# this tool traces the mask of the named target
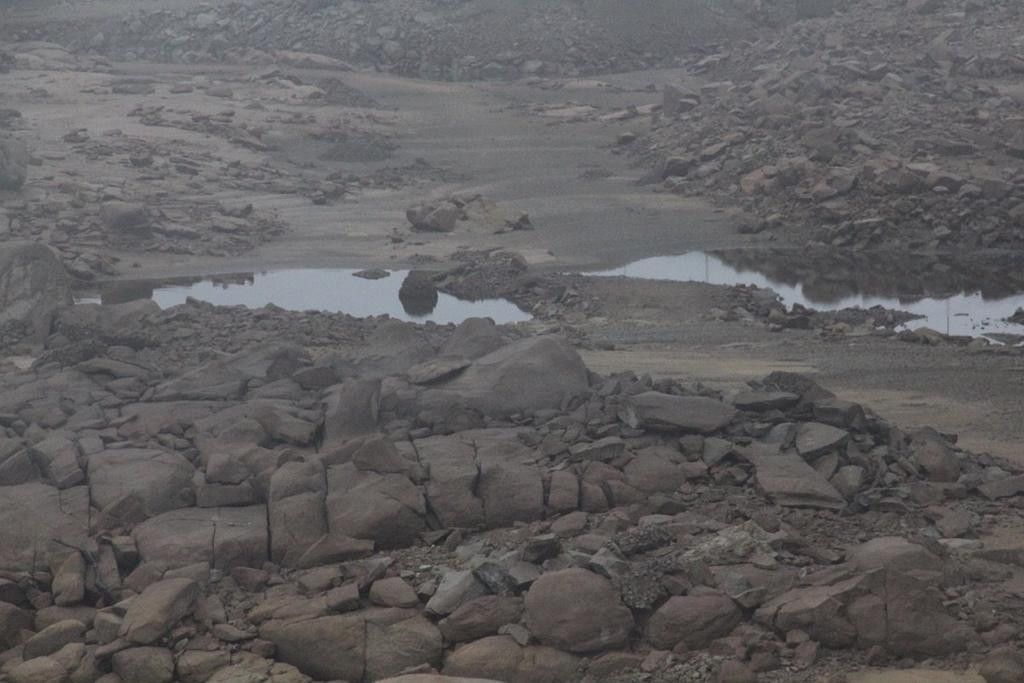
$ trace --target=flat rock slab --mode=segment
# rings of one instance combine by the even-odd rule
[[[89,505],[88,490],[83,486],[62,490],[38,482],[0,488],[0,569],[14,571],[30,571],[37,569],[41,558],[46,557],[48,545],[51,539],[59,539],[71,545],[80,547],[85,544]]]
[[[139,403],[126,405],[121,410],[121,416],[129,419],[118,430],[121,436],[129,439],[139,437],[153,436],[177,426],[187,428],[197,421],[225,408],[225,403],[218,401],[183,401],[181,402]]]
[[[694,432],[708,434],[722,429],[734,419],[737,413],[736,409],[719,401],[704,397],[678,396],[651,391],[639,394],[630,399],[620,408],[619,415],[620,419],[632,428],[645,427],[652,430]]]
[[[820,474],[795,453],[778,453],[770,449],[753,447],[744,453],[744,457],[755,466],[758,486],[778,504],[793,507],[807,507],[840,510],[846,506],[846,502],[842,495]]]
[[[513,413],[560,407],[565,399],[586,392],[589,387],[588,371],[578,353],[565,340],[552,336],[538,336],[515,342],[478,359],[451,381],[440,383],[421,398],[422,406],[442,410],[447,406],[458,405],[471,407],[488,415],[507,416]]]
[[[1024,475],[1018,475],[983,484],[978,487],[978,491],[984,496],[990,500],[996,500],[1017,495],[1024,492]]]
[[[136,527],[133,533],[143,561],[162,561],[173,567],[181,567],[199,562],[210,562],[215,569],[227,570],[237,566],[258,567],[268,560],[267,549],[268,539],[266,509],[263,505],[236,508],[190,508],[172,511],[150,519]]]
[[[821,423],[812,422],[801,425],[798,431],[796,439],[796,448],[802,456],[812,458],[837,449],[844,445],[849,438],[849,434],[844,430]]]
[[[414,366],[408,370],[409,381],[414,384],[423,385],[450,379],[471,365],[471,361],[461,358],[438,358]]]
[[[733,405],[741,410],[754,411],[783,410],[794,406],[801,400],[797,394],[786,392],[743,392],[733,397]]]
[[[93,504],[102,509],[128,494],[135,494],[144,506],[148,514],[154,515],[190,505],[194,467],[179,453],[154,449],[113,449],[96,453],[89,458],[88,472]]]

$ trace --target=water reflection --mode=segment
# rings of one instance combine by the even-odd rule
[[[861,254],[783,250],[731,250],[718,252],[692,252],[681,255],[649,258],[594,275],[704,282],[724,285],[751,284],[775,290],[787,306],[797,303],[821,310],[879,306],[907,311],[923,317],[906,324],[909,329],[925,326],[953,335],[1024,334],[1024,326],[1005,321],[1024,305],[1024,256],[997,255],[967,260],[949,256],[927,256],[907,254]]]
[[[503,298],[465,301],[433,289],[415,288],[412,295],[399,293],[409,271],[393,271],[386,277],[375,279],[355,278],[356,269],[292,269],[261,273],[244,273],[159,280],[120,281],[100,284],[97,291],[86,292],[77,298],[80,303],[121,303],[134,299],[151,298],[163,308],[179,305],[192,298],[220,305],[242,305],[254,309],[270,304],[291,310],[317,310],[348,313],[359,318],[386,314],[397,319],[417,322],[458,323],[470,317],[490,317],[500,324],[530,320],[531,316]]]

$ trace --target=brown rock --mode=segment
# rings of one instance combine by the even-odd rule
[[[303,554],[326,534],[327,528],[324,498],[326,494],[326,479],[323,464],[319,462],[290,462],[277,469],[271,478],[269,497],[269,517],[271,540],[271,558],[276,562],[287,565],[294,565]]]
[[[718,683],[757,683],[757,674],[741,661],[735,660],[729,660],[723,663],[719,671],[717,679]]]
[[[20,643],[22,630],[32,630],[33,620],[30,613],[6,602],[0,602],[0,650],[6,650]]]
[[[366,621],[361,615],[340,615],[288,621],[272,620],[265,623],[260,630],[260,637],[275,643],[277,659],[295,666],[304,673],[318,680],[330,680],[339,679],[357,681],[363,679],[367,646]],[[324,643],[330,643],[330,647],[324,647]]]
[[[756,468],[757,482],[761,489],[780,505],[796,507],[809,507],[839,510],[846,506],[845,499],[822,475],[795,453],[777,453],[773,449],[754,444],[751,448],[744,450],[743,454]]]
[[[153,516],[192,504],[192,479],[194,470],[191,464],[179,454],[165,451],[146,449],[115,449],[101,452],[90,456],[88,464],[89,485],[93,503],[102,509],[129,493],[138,497],[148,514]]]
[[[419,600],[414,589],[402,579],[397,576],[375,581],[371,587],[369,594],[369,599],[373,604],[385,607],[411,608],[419,606]]]
[[[55,604],[62,607],[71,606],[81,603],[85,596],[86,566],[85,561],[80,552],[74,551],[67,555],[54,576],[52,587]]]
[[[84,636],[86,629],[85,625],[75,620],[64,620],[51,625],[41,631],[24,643],[22,656],[26,660],[51,655],[70,643],[77,643],[84,642]]]
[[[437,627],[422,616],[413,612],[411,615],[403,610],[367,612],[366,639],[366,680],[378,680],[421,666],[435,667],[440,666],[443,652],[443,639]]]
[[[623,605],[617,592],[607,580],[591,572],[581,569],[568,569],[543,574],[531,587],[525,598],[526,618],[529,629],[540,642],[566,651],[578,653],[595,652],[620,646],[626,643],[634,624],[630,610]]]
[[[578,660],[571,655],[549,647],[519,646],[510,636],[491,636],[459,647],[446,658],[443,673],[448,676],[480,677],[510,683],[564,683],[577,679]]]
[[[486,595],[470,601],[462,605],[446,618],[439,622],[440,629],[446,640],[455,643],[466,642],[497,634],[500,627],[518,622],[523,612],[524,607],[522,598],[507,596]]]
[[[959,459],[943,437],[932,430],[922,430],[914,435],[911,447],[913,455],[919,466],[924,470],[931,481],[944,482],[955,482],[959,478],[961,469]]]
[[[122,650],[113,655],[113,671],[119,675],[123,683],[172,683],[175,678],[175,664],[171,651],[164,648],[154,647],[141,647]]]
[[[1014,648],[1001,648],[994,651],[983,660],[979,668],[979,673],[986,683],[1017,683],[1024,680],[1024,656]]]
[[[148,587],[129,604],[119,635],[134,643],[145,644],[154,643],[174,628],[180,620],[191,612],[200,593],[199,584],[189,579],[181,578],[161,581]]]
[[[742,621],[742,613],[729,597],[719,594],[672,597],[653,614],[648,624],[647,632],[648,640],[657,648],[669,650],[683,644],[689,649],[705,647],[712,641],[727,634]]]
[[[68,679],[68,671],[52,657],[41,657],[23,662],[13,667],[7,674],[10,683],[65,683]]]
[[[623,422],[634,428],[642,426],[654,430],[694,432],[706,434],[716,432],[730,423],[737,414],[736,409],[719,401],[703,397],[677,396],[652,391],[639,394],[632,397],[619,408],[619,417]]]
[[[904,571],[920,570],[932,571],[941,566],[941,561],[936,556],[920,545],[912,543],[900,537],[878,537],[847,551],[847,560],[863,571],[882,568]]]
[[[260,565],[267,560],[267,517],[265,505],[231,508],[188,508],[171,511],[150,519],[135,528],[134,535],[143,561],[160,561],[174,569],[198,563],[206,563],[217,569],[227,571],[236,566]]]

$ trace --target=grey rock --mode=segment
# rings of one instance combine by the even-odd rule
[[[21,189],[28,177],[29,154],[26,144],[20,140],[4,134],[0,139],[0,191],[16,191]]]
[[[57,310],[72,303],[72,298],[69,277],[55,254],[43,244],[24,242],[0,243],[0,332],[7,325],[21,325],[31,342],[40,342],[49,334],[54,315]]]
[[[716,432],[730,423],[736,415],[736,409],[716,400],[703,397],[677,396],[652,391],[639,394],[630,398],[619,410],[619,416],[622,421],[633,428],[643,427],[654,430],[692,432],[708,434]]]

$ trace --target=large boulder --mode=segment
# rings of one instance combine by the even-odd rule
[[[648,625],[648,638],[653,646],[663,649],[670,650],[681,644],[688,649],[695,649],[705,647],[714,640],[727,634],[742,621],[743,616],[740,610],[728,596],[720,594],[705,594],[700,595],[672,597],[653,614]]]
[[[38,483],[27,483],[14,486],[4,487],[0,493],[0,569],[14,571],[32,571],[37,569],[41,559],[46,557],[47,549],[51,540],[58,540],[75,547],[83,547],[87,539],[89,514],[89,495],[86,487],[82,486],[64,490]]]
[[[813,639],[830,648],[882,646],[897,657],[930,657],[947,655],[970,647],[978,640],[974,630],[948,613],[942,603],[943,595],[933,584],[934,578],[920,578],[895,569],[876,569],[869,572],[821,584],[797,587],[765,603],[755,613],[755,620],[782,633],[797,629],[805,631]]]
[[[585,569],[573,568],[543,574],[531,587],[525,598],[526,620],[531,631],[542,644],[575,653],[597,652],[622,646],[627,642],[634,625],[632,612],[623,605],[618,593],[609,581]]]
[[[180,620],[190,613],[199,595],[199,584],[187,578],[176,578],[157,582],[149,586],[129,604],[120,629],[120,635],[131,642],[143,645],[155,643],[174,628]]]
[[[443,671],[446,676],[492,679],[506,683],[564,683],[579,679],[577,672],[578,660],[574,656],[550,647],[534,646],[521,647],[511,636],[501,635],[484,638],[459,647],[446,658]]]
[[[412,545],[420,532],[426,528],[426,504],[422,491],[403,474],[360,471],[353,462],[328,468],[328,495],[326,501],[328,525],[331,532],[359,539],[373,540],[379,548],[394,548]]]
[[[717,400],[696,396],[679,396],[651,391],[636,395],[626,400],[620,407],[619,416],[622,421],[632,427],[643,427],[648,429],[677,432],[713,433],[723,428],[731,422],[737,413],[736,409]]]
[[[189,508],[176,510],[148,519],[133,530],[142,560],[163,562],[172,567],[181,567],[200,562],[206,562],[219,570],[228,570],[236,566],[259,567],[267,560],[268,536],[266,506],[259,505],[247,507],[217,508]]]
[[[175,679],[175,668],[174,657],[169,649],[157,647],[138,647],[119,651],[112,657],[112,667],[115,673],[123,683],[172,683]]]
[[[941,559],[921,545],[912,543],[901,537],[877,537],[847,551],[847,561],[864,571],[883,568],[904,571],[932,571],[941,566]]]
[[[136,495],[150,517],[192,504],[192,480],[194,469],[187,459],[175,452],[150,449],[112,449],[91,455],[88,464],[89,485],[93,504],[101,509],[113,504],[126,495]]]
[[[27,179],[29,158],[28,148],[24,142],[20,140],[4,134],[0,139],[0,191],[17,191],[23,186]]]
[[[401,285],[398,296],[404,310],[409,316],[420,317],[426,316],[433,312],[437,305],[439,298],[439,294],[436,286],[433,281],[433,275],[430,271],[414,270],[408,273]]]
[[[430,478],[426,485],[426,496],[431,509],[445,527],[473,528],[483,526],[485,521],[483,503],[476,495],[479,475],[475,446],[456,436],[435,436],[413,442],[419,458],[429,470]]]
[[[382,680],[378,683],[502,683],[492,679],[488,679],[457,677],[446,676],[437,674],[408,674]]]
[[[332,366],[341,376],[372,379],[404,373],[410,368],[436,355],[435,350],[423,331],[416,325],[396,320],[389,320],[379,325],[367,336],[365,344],[356,351],[327,358]]]
[[[508,596],[486,595],[467,602],[439,622],[439,628],[446,639],[451,642],[466,642],[497,634],[501,626],[518,623],[523,611],[523,601],[520,597]]]
[[[813,467],[797,454],[792,452],[780,453],[773,448],[755,443],[750,448],[742,450],[742,454],[756,469],[757,483],[762,491],[780,505],[792,507],[805,507],[840,510],[846,506],[846,501],[840,492]]]
[[[328,390],[324,408],[323,449],[327,451],[352,439],[376,432],[380,399],[380,381],[373,379],[351,379]]]
[[[112,232],[116,234],[146,234],[152,229],[152,218],[146,207],[142,204],[119,201],[114,200],[103,203],[100,209],[100,217],[105,226]]]
[[[586,392],[589,387],[589,374],[578,353],[563,339],[552,336],[538,336],[515,342],[479,358],[456,378],[426,391],[421,399],[422,408],[444,412],[454,406],[465,406],[493,416],[507,416],[520,412],[530,412],[541,409],[560,408],[566,399]]]
[[[5,328],[13,328],[19,339],[27,338],[34,342],[41,342],[49,333],[55,310],[73,303],[69,277],[54,252],[42,244],[23,242],[0,244],[0,344],[6,337]]]
[[[328,529],[325,508],[325,499],[327,488],[325,469],[321,462],[289,462],[274,472],[270,484],[269,520],[271,539],[271,560],[293,567],[305,553],[326,534]]]
[[[0,600],[0,650],[6,650],[20,643],[23,636],[23,631],[31,630],[33,623],[32,613],[22,609],[12,604]]]
[[[153,397],[155,401],[205,400],[229,400],[242,398],[250,381],[255,380],[270,382],[289,377],[304,364],[308,362],[308,353],[296,347],[287,345],[270,345],[258,349],[244,351],[213,361],[157,386]]]
[[[441,356],[459,357],[474,360],[496,351],[506,344],[494,321],[488,318],[468,318],[457,326],[440,350]]]
[[[271,620],[261,626],[260,637],[276,645],[276,658],[295,667],[317,680],[340,680],[359,681],[364,677],[367,648],[367,623],[363,615],[341,615],[289,620]]]
[[[440,666],[444,649],[442,636],[437,627],[427,619],[413,611],[383,609],[366,612],[366,679],[376,681],[422,665]]]
[[[489,441],[479,441],[475,443],[479,468],[478,496],[482,499],[486,525],[491,528],[512,526],[518,522],[530,522],[540,519],[544,512],[544,488],[541,474],[535,464],[537,457],[536,452],[522,446],[511,433],[505,439],[493,438]]]

